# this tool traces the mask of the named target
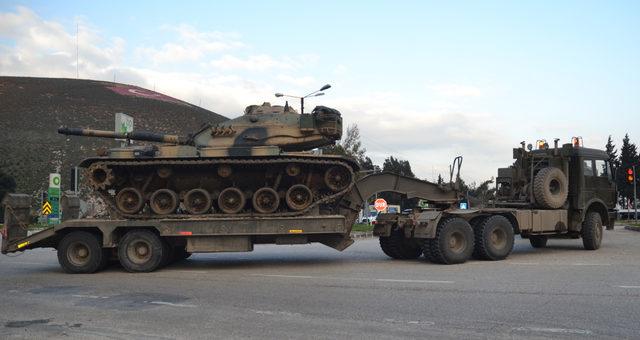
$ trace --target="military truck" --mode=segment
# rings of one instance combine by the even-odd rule
[[[455,207],[429,209],[408,214],[379,214],[373,234],[380,237],[381,248],[388,256],[398,259],[413,259],[423,255],[433,262],[449,264],[466,262],[471,256],[481,259],[500,260],[505,258],[512,252],[515,234],[528,239],[534,248],[546,247],[548,239],[557,238],[581,239],[586,250],[596,250],[601,246],[604,228],[613,229],[616,216],[616,187],[614,177],[615,171],[605,151],[582,147],[582,138],[574,137],[571,142],[559,147],[557,138],[552,149],[545,140],[537,141],[535,151],[532,144],[513,149],[514,162],[512,166],[498,169],[496,181],[496,199],[485,206],[462,209]]]
[[[168,144],[113,149],[85,162],[89,184],[111,203],[113,215],[109,219],[77,218],[79,200],[72,196],[64,198],[63,223],[30,235],[26,224],[29,219],[30,199],[27,195],[11,194],[4,200],[5,216],[1,250],[3,254],[44,247],[57,249],[59,263],[68,273],[94,273],[116,258],[127,272],[148,272],[197,252],[252,251],[255,244],[302,244],[318,242],[341,251],[353,243],[350,233],[359,211],[375,193],[391,191],[428,202],[429,208],[406,214],[380,214],[374,231],[384,252],[396,259],[414,259],[424,254],[427,259],[444,264],[463,263],[472,255],[482,259],[499,260],[506,258],[512,250],[515,233],[529,239],[534,247],[543,247],[549,237],[582,238],[586,249],[598,249],[602,239],[602,227],[614,228],[616,188],[612,178],[613,170],[604,151],[584,148],[580,140],[558,147],[557,139],[552,149],[542,140],[535,151],[524,146],[514,149],[514,165],[498,171],[496,200],[486,207],[461,209],[460,202],[466,202],[458,181],[462,159],[458,156],[452,165],[449,182],[438,184],[390,173],[375,173],[357,179],[357,165],[348,159],[282,150],[287,146],[334,142],[341,134],[341,119],[338,111],[319,106],[312,114],[298,114],[285,107],[263,105],[248,108],[238,124],[204,128],[193,136],[182,137],[136,132],[125,135],[87,129],[60,129],[62,134],[93,135],[163,142]],[[216,148],[215,140],[219,137],[226,144]]]

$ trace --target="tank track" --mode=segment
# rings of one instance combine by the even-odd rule
[[[340,166],[347,170],[350,176],[350,183],[340,190],[330,194],[325,193],[318,196],[314,194],[313,201],[307,208],[297,211],[289,211],[269,213],[245,212],[232,214],[215,212],[195,215],[187,213],[176,213],[160,215],[150,213],[147,208],[136,214],[127,214],[117,208],[115,195],[110,194],[107,187],[99,188],[95,190],[107,204],[111,211],[121,218],[130,219],[172,219],[217,218],[232,217],[236,218],[249,217],[291,217],[304,215],[323,204],[335,203],[334,206],[328,206],[329,210],[334,210],[343,195],[350,191],[355,183],[354,167],[346,160],[337,158],[333,159],[326,159],[290,157],[279,158],[263,159],[245,159],[231,158],[209,159],[192,159],[188,160],[180,159],[160,160],[154,159],[127,160],[123,161],[117,160],[97,160],[89,165],[92,166],[99,165],[107,168],[118,167],[125,167],[130,170],[139,167],[188,166],[247,165],[252,166],[259,165],[285,165],[291,163],[298,163],[306,165],[333,166]],[[145,202],[149,199],[143,198]]]

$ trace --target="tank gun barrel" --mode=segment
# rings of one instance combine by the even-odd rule
[[[184,145],[193,143],[189,139],[178,135],[161,134],[145,131],[135,131],[127,133],[120,133],[112,131],[77,128],[59,127],[58,133],[66,135],[70,135],[92,137],[110,138],[119,139],[128,139],[142,141],[160,142],[165,143],[182,144]]]

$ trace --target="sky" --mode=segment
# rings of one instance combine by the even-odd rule
[[[433,181],[441,173],[446,179],[449,165],[457,154],[464,157],[461,175],[468,182],[480,182],[496,175],[496,168],[511,165],[512,149],[522,141],[533,143],[538,139],[569,141],[574,136],[582,136],[586,147],[603,148],[610,134],[618,146],[626,132],[637,143],[640,135],[640,1],[223,1],[22,1],[0,0],[0,75],[75,78],[115,81],[150,88],[232,118],[239,116],[247,105],[265,102],[285,104],[274,92],[303,95],[331,83],[325,96],[308,99],[305,108],[323,104],[341,110],[346,125],[357,124],[368,155],[379,165],[389,156],[409,160],[416,176]]]

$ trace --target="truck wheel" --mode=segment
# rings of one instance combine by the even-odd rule
[[[380,237],[379,239],[381,248],[386,255],[395,259],[416,259],[421,255],[422,249],[413,241],[404,237],[404,232],[399,229],[393,229],[389,237]]]
[[[118,254],[120,262],[124,269],[130,272],[150,272],[156,269],[161,265],[163,258],[163,242],[158,235],[148,230],[136,230],[126,233],[118,245]]]
[[[544,248],[546,245],[548,240],[547,236],[541,235],[531,235],[530,237],[529,235],[529,240],[532,247],[537,248]]]
[[[495,261],[505,259],[512,251],[514,243],[514,232],[512,223],[506,217],[499,215],[494,215],[482,220],[475,228],[475,241],[474,254],[477,258]]]
[[[564,205],[568,195],[568,182],[566,177],[562,171],[558,168],[552,167],[547,167],[540,170],[535,176],[533,186],[534,196],[537,203],[543,208],[557,209]]]
[[[585,219],[582,224],[581,234],[583,242],[584,248],[588,250],[595,250],[599,249],[602,241],[603,233],[603,226],[601,218],[599,214],[595,212],[589,212],[585,217]]]
[[[68,273],[76,274],[83,273],[93,273],[99,270],[108,259],[106,251],[102,249],[101,243],[96,235],[83,231],[76,231],[68,234],[59,242],[57,249],[57,254],[58,260],[63,269]]]
[[[437,228],[435,237],[428,246],[424,250],[429,249],[431,254],[430,258],[433,262],[445,264],[454,264],[466,262],[473,253],[474,244],[474,234],[471,226],[466,220],[456,217],[451,217],[440,222]]]

